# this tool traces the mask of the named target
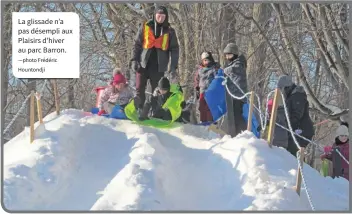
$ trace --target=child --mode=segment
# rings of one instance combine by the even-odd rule
[[[165,103],[173,93],[170,90],[170,84],[169,80],[165,77],[164,77],[159,80],[158,85],[158,91],[154,93],[154,95],[149,97],[143,108],[139,113],[139,119],[143,121],[144,120],[148,119],[148,114],[149,116],[154,118],[158,118],[164,120],[172,120],[172,116],[170,110],[166,108],[166,109],[162,107]],[[149,115],[149,113],[150,109],[152,111]]]
[[[337,177],[341,176],[349,180],[349,164],[335,151],[337,150],[342,154],[347,161],[349,161],[349,134],[348,129],[345,125],[340,125],[336,131],[336,135],[335,142],[332,147],[332,151],[328,153],[324,153],[321,157],[322,160],[325,159],[331,160],[333,164],[333,177]]]
[[[194,86],[196,90],[197,94],[197,98],[199,98],[199,103],[200,119],[201,122],[212,122],[213,120],[210,110],[206,102],[204,97],[204,93],[209,86],[212,81],[215,77],[219,68],[220,68],[219,64],[215,62],[211,52],[203,52],[201,56],[201,62],[199,66],[198,64],[195,74],[194,82],[195,82]],[[199,93],[199,97],[198,96]]]
[[[190,108],[189,110],[190,105],[187,105],[187,104],[184,100],[181,104],[181,106],[182,110],[181,115],[176,121],[176,122],[185,123],[190,123]],[[160,96],[161,94],[161,92],[159,88],[161,86],[157,86],[153,93],[153,96]],[[183,91],[181,87],[179,85],[179,90],[182,94],[183,92]],[[169,80],[169,82],[173,82],[171,81]]]
[[[111,114],[112,110],[116,104],[124,108],[134,96],[133,92],[128,87],[126,79],[123,74],[122,74],[120,69],[115,69],[113,79],[108,87],[103,91],[99,104],[99,110],[98,115],[107,114]]]

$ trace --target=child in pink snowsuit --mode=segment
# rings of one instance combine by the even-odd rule
[[[114,72],[114,76],[113,80],[109,86],[104,90],[101,96],[100,101],[98,106],[99,110],[98,115],[106,114],[111,114],[112,110],[116,104],[124,108],[134,96],[133,92],[130,89],[127,84],[126,78],[124,76],[121,72],[117,71],[118,72]]]
[[[337,177],[341,176],[349,180],[349,164],[342,158],[340,156],[336,151],[337,150],[341,153],[348,162],[349,160],[349,134],[348,129],[346,126],[342,125],[337,128],[335,142],[332,147],[332,150],[328,153],[324,153],[321,157],[322,160],[325,159],[331,160],[333,164],[333,177]]]

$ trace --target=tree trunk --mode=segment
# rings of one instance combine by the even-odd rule
[[[263,89],[267,83],[267,73],[264,69],[264,65],[266,60],[266,50],[268,45],[264,41],[263,36],[259,33],[255,35],[253,33],[258,30],[252,20],[251,26],[251,30],[252,34],[251,36],[247,53],[248,58],[247,65],[247,75],[248,89],[253,90],[258,94],[260,99],[263,100],[265,91]],[[253,7],[253,19],[257,21],[261,28],[264,30],[267,20],[271,17],[271,13],[272,9],[270,4],[264,3],[255,3]]]

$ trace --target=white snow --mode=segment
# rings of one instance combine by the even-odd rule
[[[28,129],[23,132],[4,145],[4,206],[9,210],[187,210],[311,210],[303,184],[300,198],[293,189],[296,181],[297,160],[285,150],[277,147],[269,148],[266,141],[257,139],[249,132],[245,132],[232,139],[228,136],[219,139],[216,134],[208,132],[205,127],[185,125],[173,129],[163,130],[139,126],[129,121],[116,120],[97,116],[84,116],[83,111],[69,109],[61,112],[60,116],[53,114],[45,118],[45,126],[39,126],[36,132],[36,138],[33,144],[29,143]],[[335,179],[322,177],[318,172],[305,164],[304,173],[315,210],[349,210],[349,182],[343,178]]]

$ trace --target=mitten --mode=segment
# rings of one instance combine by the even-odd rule
[[[302,134],[302,130],[301,129],[297,129],[296,131],[295,129],[295,133],[298,135]]]
[[[98,113],[99,116],[103,115],[101,114],[106,114],[105,110],[100,110]]]

